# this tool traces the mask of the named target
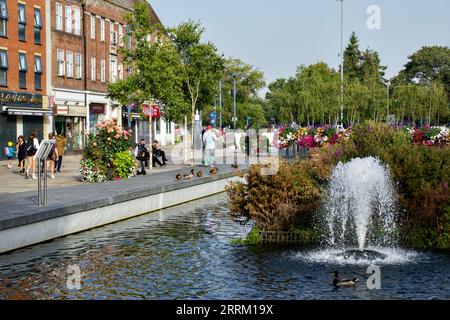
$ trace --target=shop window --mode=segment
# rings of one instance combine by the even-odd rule
[[[18,32],[19,40],[21,41],[25,41],[26,20],[26,8],[24,4],[19,3],[18,6]]]
[[[24,53],[19,53],[19,88],[22,89],[26,89],[26,83],[27,67],[26,54]]]
[[[0,50],[0,86],[7,86],[7,78],[8,64],[8,60],[7,51],[5,50]]]

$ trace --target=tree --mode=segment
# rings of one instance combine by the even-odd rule
[[[153,100],[160,103],[163,107],[162,112],[165,118],[170,121],[179,121],[188,109],[184,99],[182,87],[182,78],[180,77],[181,61],[177,52],[166,40],[159,43],[149,43],[147,36],[157,33],[164,33],[162,26],[151,23],[149,7],[145,2],[137,2],[134,8],[134,12],[126,15],[125,19],[129,28],[133,39],[132,44],[129,48],[121,49],[120,52],[123,56],[123,60],[126,67],[134,71],[123,80],[119,80],[115,83],[110,82],[108,85],[108,97],[119,101],[123,106],[134,102],[140,106],[146,101]]]
[[[344,52],[344,63],[343,61],[344,74],[347,75],[350,80],[360,80],[361,78],[360,62],[361,52],[359,48],[359,41],[355,33],[356,32],[352,32],[349,43]]]
[[[400,77],[404,79],[408,82],[414,82],[427,85],[434,81],[438,81],[444,84],[448,93],[450,93],[450,47],[432,46],[430,47],[423,47],[418,51],[408,57],[409,60],[402,71],[400,73]]]
[[[204,103],[211,96],[223,68],[223,58],[218,54],[217,49],[212,42],[202,43],[201,38],[204,31],[199,22],[195,22],[191,20],[175,27],[169,30],[169,34],[173,45],[177,51],[181,59],[180,77],[182,78],[186,100],[189,101],[191,108],[191,130],[192,134],[191,161],[193,165],[194,157],[194,145],[193,141],[194,137],[194,122],[195,112],[200,102]]]

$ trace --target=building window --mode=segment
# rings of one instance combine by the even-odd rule
[[[119,64],[118,65],[118,78],[119,80],[123,80],[123,64],[121,63]]]
[[[42,65],[42,61],[41,56],[39,56],[35,55],[34,59],[35,65],[34,69],[35,73],[35,90],[41,90],[42,70],[43,70]]]
[[[26,83],[27,67],[26,54],[24,53],[19,53],[19,88],[22,89],[26,89]]]
[[[74,28],[74,34],[76,35],[80,35],[81,33],[80,13],[80,9],[77,7],[73,9]]]
[[[82,77],[82,63],[81,54],[77,53],[75,55],[75,75],[76,79],[81,79]]]
[[[111,83],[115,83],[117,79],[117,62],[115,57],[111,57],[110,60],[110,76],[109,80]]]
[[[126,46],[129,51],[131,48],[131,31],[129,27],[127,25],[126,28]]]
[[[118,36],[119,46],[121,46],[122,48],[123,44],[123,27],[124,26],[120,25],[118,27]]]
[[[101,82],[105,82],[106,80],[106,70],[105,59],[101,59]]]
[[[91,39],[95,39],[95,27],[96,19],[95,15],[91,15],[90,20]]]
[[[91,80],[94,81],[96,80],[96,59],[95,57],[91,57]]]
[[[115,24],[112,20],[110,23],[110,44],[112,45],[116,45],[117,43],[117,39],[115,29]]]
[[[101,20],[101,41],[103,41],[104,43],[105,39],[105,20],[103,17]]]
[[[61,3],[56,3],[56,30],[62,31],[63,29],[63,7]]]
[[[8,60],[7,51],[5,50],[0,50],[0,86],[7,86],[7,78],[8,64]]]
[[[64,76],[65,74],[65,66],[64,51],[60,49],[58,49],[57,52],[57,75],[60,76]]]
[[[36,44],[40,44],[41,42],[41,31],[42,27],[41,10],[38,8],[34,8],[34,41]]]
[[[19,3],[18,6],[18,32],[19,40],[21,41],[25,41],[26,20],[26,8],[24,4]]]
[[[73,53],[68,51],[66,53],[66,65],[67,69],[66,73],[67,77],[72,78],[73,78]]]
[[[7,35],[7,24],[8,16],[7,5],[6,0],[0,0],[0,37],[6,37]]]
[[[65,9],[65,31],[69,33],[73,32],[72,31],[72,9],[70,6],[66,6]]]

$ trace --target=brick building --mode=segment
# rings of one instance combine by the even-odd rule
[[[46,28],[46,14],[45,0],[20,1],[6,0],[0,0],[0,147],[6,146],[7,141],[16,141],[18,135],[29,136],[32,130],[37,130],[40,140],[51,128],[52,112],[48,109],[47,96],[47,81],[45,69],[47,65],[46,52],[46,43],[47,39]],[[1,157],[4,157],[3,151]]]

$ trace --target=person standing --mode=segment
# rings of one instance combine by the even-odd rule
[[[59,134],[57,134],[56,137],[56,145],[58,156],[56,163],[55,162],[56,173],[61,173],[61,169],[63,158],[63,156],[65,153],[67,145],[67,140],[63,135]]]
[[[19,169],[19,173],[22,174],[25,172],[25,160],[27,155],[26,150],[26,146],[25,139],[22,135],[18,137],[18,141],[16,145],[16,150],[18,155],[18,159],[19,165],[18,164]]]
[[[35,161],[35,155],[39,147],[39,142],[37,138],[37,134],[36,130],[33,130],[30,136],[27,140],[26,145],[26,152],[28,160],[28,166],[25,172],[26,178],[28,178],[30,169],[32,170],[32,177],[33,179],[37,179],[35,172],[36,168]]]
[[[55,162],[58,158],[58,150],[56,146],[56,141],[55,144],[52,145],[52,148],[47,157],[47,169],[50,169],[51,174],[51,178],[54,179],[55,178],[54,174],[55,166]],[[48,139],[51,140],[55,140],[55,136],[53,133],[49,133],[48,135]]]
[[[16,152],[13,147],[13,142],[9,141],[7,144],[7,146],[5,149],[5,155],[6,155],[8,160],[8,164],[7,165],[8,169],[11,169],[12,167],[12,163],[14,156]]]
[[[205,165],[208,166],[214,167],[215,161],[215,151],[217,138],[217,134],[213,132],[213,129],[211,125],[209,125],[203,137],[203,140],[205,148]]]

